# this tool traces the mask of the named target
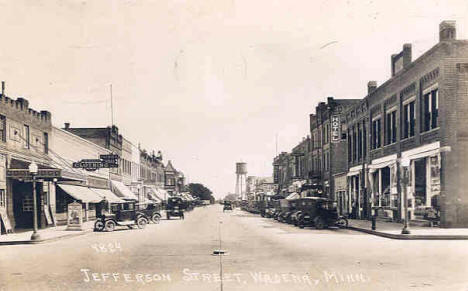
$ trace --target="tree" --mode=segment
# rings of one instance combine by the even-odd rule
[[[188,191],[192,196],[197,197],[202,200],[210,200],[210,201],[214,200],[214,197],[212,195],[212,191],[206,187],[202,184],[198,183],[191,183],[187,185],[187,189]]]

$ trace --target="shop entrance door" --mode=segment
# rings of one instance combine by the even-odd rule
[[[21,182],[17,180],[13,180],[13,186],[12,184],[13,194],[13,206],[16,228],[33,228],[33,206],[32,187],[32,183]]]
[[[426,162],[426,158],[422,158],[424,159],[419,159],[415,161],[415,182],[414,197],[415,207],[422,206],[426,205],[427,201],[426,202],[427,196],[426,188],[427,186],[427,175]]]

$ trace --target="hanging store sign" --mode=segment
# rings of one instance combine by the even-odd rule
[[[104,155],[100,155],[99,158],[104,161],[110,163],[117,163],[118,159],[119,159],[119,155],[115,154],[108,154]]]
[[[332,115],[331,118],[331,141],[337,143],[335,142],[339,142],[341,139],[341,126],[340,119],[339,115]]]
[[[28,169],[7,169],[6,174],[7,177],[17,179],[32,180],[33,176],[32,175],[29,171]],[[38,170],[37,174],[33,175],[37,178],[57,178],[61,177],[61,170],[59,169],[38,169]]]
[[[73,168],[80,168],[84,169],[88,171],[95,171],[101,168],[118,168],[118,164],[117,160],[109,159],[82,159],[82,160],[78,162],[74,162],[72,165]]]

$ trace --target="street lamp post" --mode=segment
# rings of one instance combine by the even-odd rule
[[[404,209],[404,224],[401,233],[404,234],[410,234],[409,225],[408,220],[409,222],[408,211],[408,205],[407,188],[409,180],[408,175],[408,169],[410,164],[410,160],[408,159],[401,159],[401,164],[403,168],[403,189]]]
[[[33,194],[32,192],[33,198],[33,233],[31,236],[31,240],[39,240],[40,236],[38,232],[38,229],[37,214],[38,216],[37,209],[36,186],[36,176],[38,172],[38,166],[34,161],[32,162],[31,162],[28,169],[32,176],[33,182]]]
[[[140,203],[143,202],[143,196],[141,192],[141,185],[139,184],[137,184],[138,198]]]

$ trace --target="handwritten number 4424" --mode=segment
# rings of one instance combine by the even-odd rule
[[[96,243],[91,245],[91,248],[95,250],[98,253],[110,253],[121,252],[122,250],[120,243],[116,242],[112,243]]]

